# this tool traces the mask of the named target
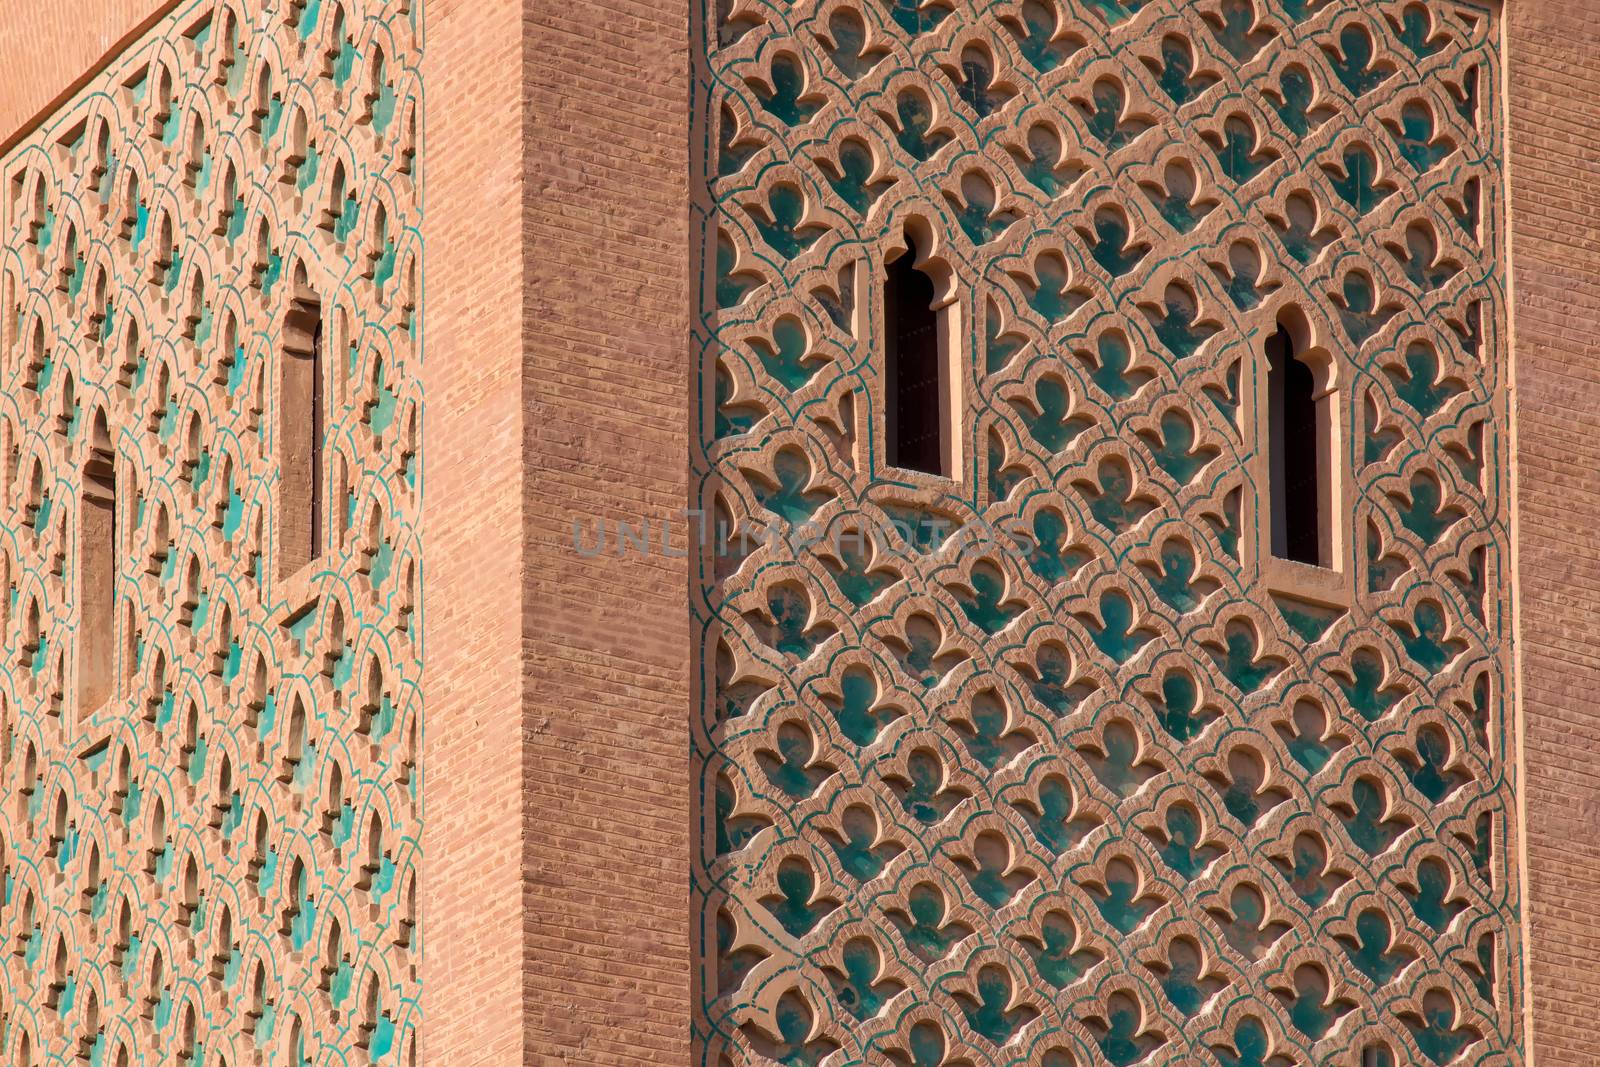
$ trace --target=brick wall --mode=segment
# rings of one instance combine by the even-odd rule
[[[428,930],[426,1062],[682,1063],[687,1005],[686,869],[688,814],[681,728],[689,697],[682,565],[663,558],[586,566],[570,554],[570,519],[671,514],[684,499],[686,374],[684,12],[681,5],[429,0],[430,286],[428,577],[427,867],[421,900]],[[1592,352],[1600,318],[1600,106],[1591,90],[1600,71],[1600,13],[1585,0],[1509,4],[1520,607],[1529,943],[1535,1047],[1546,1063],[1584,1063],[1596,1039],[1600,944],[1600,778],[1591,755],[1600,745],[1600,655],[1594,652],[1600,614],[1600,437],[1594,431],[1600,364]],[[140,0],[66,4],[26,0],[0,13],[0,147],[171,4]]]
[[[0,150],[8,148],[29,123],[100,69],[102,59],[117,52],[178,4],[179,0],[109,0],[64,4],[46,0],[19,0],[0,14],[0,55],[5,57],[5,80],[0,86]]]
[[[1534,1051],[1541,1064],[1593,1063],[1600,1021],[1600,776],[1595,755],[1600,747],[1600,539],[1600,349],[1600,100],[1593,91],[1600,74],[1600,9],[1587,0],[1522,3],[1508,3],[1515,374],[1517,531],[1519,559],[1528,922]]]
[[[427,0],[424,66],[430,89],[426,128],[430,190],[440,214],[428,220],[430,251],[427,275],[430,333],[439,342],[424,372],[430,399],[425,524],[439,536],[440,551],[428,557],[423,601],[441,625],[429,638],[426,660],[426,697],[439,712],[425,733],[425,848],[439,857],[424,873],[422,906],[430,937],[424,973],[435,994],[428,999],[424,1063],[515,1064],[525,1056],[521,985],[525,958],[521,922],[524,703],[519,687],[522,551],[519,536],[521,406],[519,195],[523,180],[516,157],[522,126],[517,80],[521,54],[521,4],[513,0]]]
[[[688,500],[688,16],[686,0],[579,0],[528,4],[525,29],[524,408],[526,598],[524,612],[527,753],[526,922],[531,952],[526,985],[535,1063],[668,1065],[686,1063],[688,1004],[688,749],[689,657],[686,560],[657,554],[586,560],[573,550],[573,523],[671,521]]]
[[[780,12],[708,3],[697,59],[695,146],[709,192],[697,228],[718,252],[694,327],[706,401],[694,489],[739,525],[826,533],[740,545],[698,572],[705,671],[720,687],[696,709],[694,780],[720,821],[697,855],[694,888],[708,955],[695,1023],[702,1061],[868,1059],[899,1048],[918,1061],[1012,1062],[1210,1063],[1218,1036],[1297,1064],[1471,1060],[1520,1064],[1525,1046],[1514,794],[1508,370],[1501,25],[1484,3],[1063,3],[930,5],[798,0]],[[1345,494],[1325,498],[1342,532],[1318,569],[1272,557],[1265,341],[1283,327],[1303,361],[1333,368],[1327,425],[1341,427],[1321,469]],[[945,302],[956,479],[928,478],[882,461],[895,394],[883,280],[911,239]],[[1374,968],[1346,947],[1359,941],[1419,962]],[[1035,531],[1023,553],[983,544],[995,529]],[[1021,945],[1057,944],[1074,962],[1055,970]],[[1306,1017],[1340,1001],[1349,1017],[1308,1027]],[[1277,878],[1272,861],[1293,849],[1297,875]],[[1218,974],[1214,997],[1181,974]],[[1428,900],[1442,882],[1463,914]],[[1185,205],[1151,210],[1154,187]],[[1254,162],[1215,150],[1233,136]],[[915,545],[890,521],[923,523]],[[1294,108],[1253,110],[1281,91]],[[1104,900],[1144,901],[1121,915]]]
[[[127,3],[6,11],[0,68],[39,75],[0,89],[0,142],[0,235],[0,518],[0,772],[6,797],[26,798],[0,815],[0,855],[6,878],[0,937],[23,950],[0,959],[0,1060],[21,1064],[86,1058],[133,1065],[204,1059],[414,1062],[421,1010],[416,882],[420,866],[421,566],[421,235],[419,29],[408,2],[183,1],[152,22]],[[323,344],[297,399],[318,395],[323,463],[305,470],[299,498],[284,488],[284,438],[314,425],[279,380],[291,351],[309,355],[318,334]],[[330,505],[314,543],[303,512],[316,486]],[[303,544],[287,561],[287,532],[298,527]]]

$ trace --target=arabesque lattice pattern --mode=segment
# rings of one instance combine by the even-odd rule
[[[719,0],[699,17],[695,114],[701,167],[698,499],[709,529],[698,577],[701,700],[692,731],[702,841],[692,885],[702,947],[695,1029],[700,1064],[1205,1065],[1520,1063],[1522,986],[1511,725],[1503,160],[1498,10],[1462,0]],[[1339,579],[1307,589],[1263,551],[1263,347],[1282,317],[1324,359],[1337,420]],[[946,304],[956,362],[956,478],[924,478],[883,464],[880,280],[909,227]]]
[[[0,277],[0,467],[0,606],[8,658],[0,672],[4,964],[0,976],[0,1058],[11,1064],[188,1065],[415,1063],[421,945],[415,910],[420,833],[420,349],[419,17],[413,0],[193,0],[181,4],[3,158]],[[327,396],[328,551],[298,574],[280,575],[279,372],[291,304],[322,307]],[[82,706],[79,622],[86,608],[77,541],[86,464],[110,456],[117,491],[114,697],[101,708]]]

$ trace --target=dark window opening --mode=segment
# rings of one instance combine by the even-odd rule
[[[304,290],[295,294],[284,324],[278,400],[279,478],[278,520],[280,576],[286,578],[322,555],[325,539],[325,407],[323,361],[323,317],[321,303],[314,294]]]
[[[79,521],[78,558],[80,608],[79,669],[79,707],[86,715],[95,711],[113,696],[115,688],[114,586],[118,556],[115,542],[117,497],[114,457],[103,414],[96,417],[85,465]]]
[[[886,347],[886,416],[887,458],[890,466],[938,475],[946,474],[944,433],[946,393],[942,380],[943,364],[939,333],[939,312],[932,307],[936,292],[933,280],[915,266],[918,250],[907,233],[905,252],[888,264],[884,300]]]
[[[1323,435],[1319,428],[1315,382],[1312,369],[1296,357],[1290,332],[1282,326],[1268,342],[1269,439],[1272,554],[1276,557],[1317,566],[1327,565],[1322,545],[1323,510],[1325,505]]]
[[[325,406],[323,360],[323,347],[324,327],[319,314],[312,341],[311,374],[312,382],[309,431],[312,478],[310,488],[311,555],[313,559],[320,557],[325,543],[325,478],[324,474],[325,426]]]

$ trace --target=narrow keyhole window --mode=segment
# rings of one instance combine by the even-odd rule
[[[322,360],[323,314],[319,298],[303,286],[296,293],[284,322],[279,397],[279,528],[280,576],[289,576],[322,554],[325,537],[325,404]]]
[[[326,540],[325,463],[325,404],[323,362],[324,340],[324,324],[319,313],[312,340],[311,375],[310,449],[312,474],[310,488],[311,555],[313,559],[320,556]]]
[[[111,698],[115,689],[114,586],[118,555],[115,542],[117,495],[114,455],[103,411],[95,416],[85,468],[79,516],[78,559],[81,609],[79,659],[79,684],[80,710],[89,715]]]
[[[935,290],[934,280],[917,266],[919,251],[910,234],[906,233],[906,250],[888,263],[884,294],[884,317],[886,340],[886,409],[887,459],[890,466],[938,475],[947,474],[945,430],[949,391],[944,380],[939,312],[934,308]]]
[[[1315,378],[1312,369],[1298,357],[1290,331],[1281,324],[1267,345],[1268,364],[1270,484],[1272,553],[1275,557],[1317,566],[1327,566],[1324,531],[1328,498],[1326,483],[1327,460],[1324,429],[1320,426]]]

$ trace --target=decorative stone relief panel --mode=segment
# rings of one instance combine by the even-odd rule
[[[0,1057],[10,1064],[189,1065],[415,1063],[419,1017],[420,667],[420,16],[412,0],[190,0],[163,19],[3,157],[0,275],[0,614],[8,659],[0,673],[4,964],[0,976]],[[326,434],[317,484],[324,548],[308,565],[290,567],[285,529],[305,531],[304,500],[286,500],[280,465],[300,416],[280,388],[283,360],[319,352]],[[102,542],[87,509],[110,501],[112,520]],[[110,549],[109,603],[91,580]],[[105,648],[84,621],[103,611],[110,624]]]
[[[1325,1064],[1520,1063],[1523,995],[1514,809],[1500,27],[1497,8],[1440,0],[718,0],[697,17],[699,446],[693,466],[704,527],[695,598],[700,699],[692,724],[700,845],[691,882],[700,948],[694,1029],[699,1063],[816,1065]],[[1322,568],[1274,560],[1267,531],[1266,344],[1283,323],[1329,397],[1334,549]],[[936,289],[951,363],[949,479],[886,465],[883,280],[910,236]]]

